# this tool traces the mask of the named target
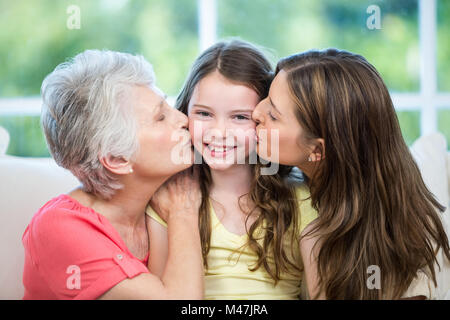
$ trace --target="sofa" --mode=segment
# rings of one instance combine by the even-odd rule
[[[23,295],[22,277],[24,258],[24,254],[21,239],[24,231],[35,212],[50,199],[62,193],[66,193],[78,186],[79,182],[70,172],[56,165],[52,158],[27,158],[5,155],[8,146],[9,136],[5,129],[0,127],[0,243],[0,299],[21,299]],[[447,150],[447,143],[443,135],[437,133],[427,136],[421,137],[412,145],[411,151],[419,166],[426,184],[440,202],[448,208],[450,196],[449,192],[450,180],[450,154]],[[450,299],[450,262],[445,259],[440,251],[438,258],[442,268],[438,273],[438,285],[437,291],[439,299]],[[450,236],[450,209],[447,210],[442,217],[448,233]]]

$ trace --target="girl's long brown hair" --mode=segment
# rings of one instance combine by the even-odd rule
[[[440,247],[450,260],[449,243],[437,210],[443,212],[444,208],[427,188],[424,183],[420,172],[402,136],[398,120],[388,90],[376,69],[361,56],[344,51],[329,49],[322,51],[311,51],[286,57],[277,64],[276,73],[282,70],[286,71],[290,91],[296,105],[299,124],[308,132],[310,138],[323,138],[325,142],[323,153],[324,158],[318,165],[315,175],[309,179],[312,205],[319,211],[319,218],[310,233],[318,236],[320,246],[317,260],[320,291],[329,299],[399,299],[406,291],[419,270],[424,271],[437,285],[434,265],[437,251]],[[372,265],[379,266],[381,275],[381,290],[369,289],[367,285],[368,269]]]
[[[259,213],[256,220],[247,231],[249,239],[247,245],[257,254],[258,260],[255,266],[249,269],[253,271],[263,266],[276,283],[280,278],[281,272],[294,272],[299,269],[292,257],[292,253],[287,252],[283,243],[287,237],[291,237],[287,241],[298,241],[298,235],[293,227],[293,232],[288,232],[289,227],[297,225],[298,217],[297,203],[294,188],[284,182],[292,175],[291,171],[292,167],[280,166],[278,173],[274,175],[261,175],[260,170],[263,166],[258,160],[256,165],[252,165],[253,177],[249,198],[254,205],[251,210],[247,210],[247,220],[254,211]],[[214,71],[218,71],[224,77],[233,82],[245,85],[255,90],[261,99],[266,98],[273,76],[273,71],[270,63],[259,49],[247,42],[239,40],[234,40],[227,42],[220,42],[205,50],[196,60],[193,65],[183,88],[176,101],[176,108],[188,115],[188,106],[195,88],[199,81]],[[204,264],[207,269],[207,256],[210,249],[211,231],[209,196],[212,183],[209,166],[202,160],[202,164],[195,164],[199,169],[199,179],[202,196],[199,217],[199,226]],[[263,240],[256,231],[262,226],[265,221]],[[271,255],[274,263],[268,258]]]

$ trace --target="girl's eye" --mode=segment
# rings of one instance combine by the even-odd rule
[[[203,116],[206,117],[211,115],[207,112],[203,111],[199,111],[195,113],[201,116]]]
[[[249,117],[244,115],[237,115],[234,117],[238,120],[249,120]]]

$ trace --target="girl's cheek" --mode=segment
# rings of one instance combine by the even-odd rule
[[[189,123],[188,128],[191,135],[191,138],[193,142],[200,137],[201,139],[203,128],[202,129],[202,124],[200,121],[196,121],[189,119]]]
[[[201,132],[194,132],[196,133],[191,133],[192,144],[193,143],[195,145],[202,145],[203,143],[203,133]]]
[[[203,153],[203,148],[204,148],[203,144],[205,139],[204,140],[205,129],[204,127],[198,126],[196,125],[194,129],[194,126],[193,126],[189,128],[191,136],[191,140],[194,147],[198,152]]]
[[[241,146],[245,146],[245,149],[247,154],[256,150],[256,140],[255,142],[256,130],[253,128],[247,128],[243,134],[237,136],[238,145]]]
[[[190,132],[192,136],[193,133],[195,128],[194,127],[194,123],[195,123],[191,116],[189,116],[188,121],[188,129]]]
[[[256,131],[254,128],[247,128],[249,129],[245,130],[245,134],[243,136],[239,137],[239,140],[247,143],[249,142],[253,142],[255,141]]]

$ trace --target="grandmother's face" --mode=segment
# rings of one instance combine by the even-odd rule
[[[140,148],[137,157],[136,161],[133,165],[133,169],[135,173],[142,176],[155,177],[165,177],[170,176],[191,166],[193,162],[193,154],[190,135],[187,130],[188,120],[187,116],[176,109],[169,106],[166,101],[166,97],[159,89],[141,86],[137,86],[132,89],[132,95],[131,95],[138,124],[138,136]]]

